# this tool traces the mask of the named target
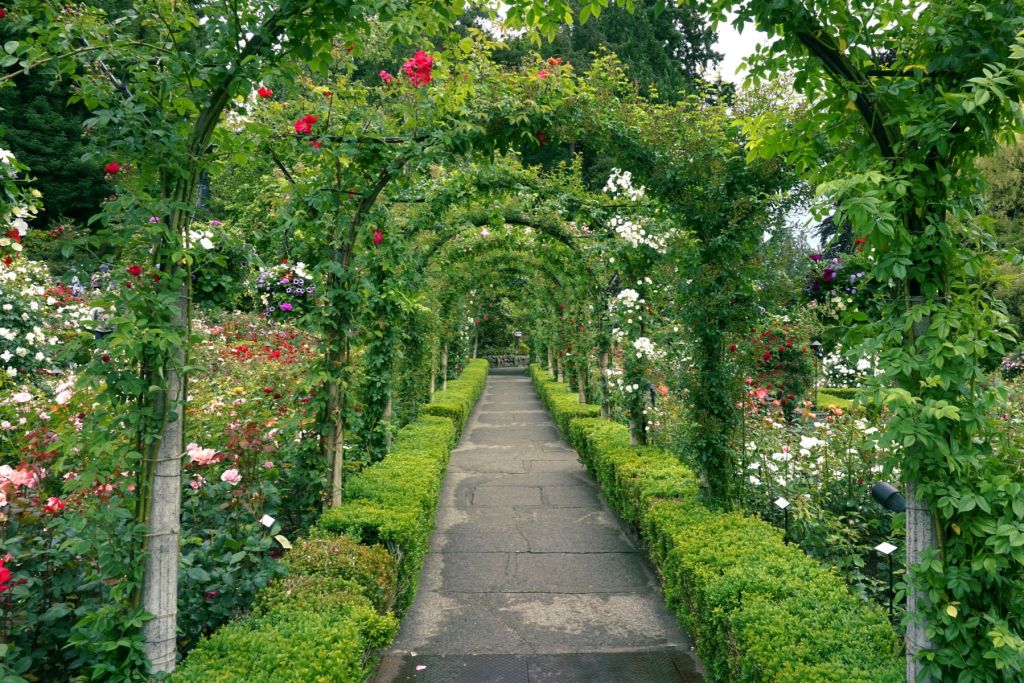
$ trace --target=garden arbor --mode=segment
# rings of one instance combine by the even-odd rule
[[[989,298],[983,262],[992,242],[978,221],[980,181],[973,160],[992,151],[999,140],[1021,126],[1024,7],[1019,1],[915,3],[876,3],[823,0],[720,0],[693,4],[720,21],[731,10],[739,23],[753,23],[777,42],[750,59],[755,79],[793,71],[795,88],[817,106],[791,128],[769,113],[754,125],[753,156],[783,154],[819,186],[817,192],[837,202],[841,218],[875,255],[870,277],[876,290],[874,317],[854,319],[853,339],[867,354],[878,355],[882,369],[875,398],[891,407],[886,440],[901,451],[897,463],[908,493],[907,528],[908,603],[907,676],[910,681],[942,679],[960,672],[960,680],[995,680],[1024,671],[1019,602],[1012,596],[1024,586],[1023,507],[1008,505],[1021,490],[998,455],[1000,438],[991,421],[1005,397],[983,380],[986,366],[1008,350],[1011,338],[1002,306]],[[831,144],[844,147],[838,154],[827,153]]]

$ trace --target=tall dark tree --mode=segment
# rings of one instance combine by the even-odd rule
[[[616,54],[625,65],[627,72],[644,95],[662,101],[677,101],[684,93],[693,93],[706,69],[719,63],[723,56],[713,50],[716,35],[702,15],[687,7],[666,7],[659,9],[657,0],[638,0],[632,13],[618,6],[607,7],[599,16],[590,18],[586,23],[563,26],[552,42],[541,45],[538,51],[545,57],[559,57],[573,64],[577,71],[583,71],[591,65],[595,55],[605,50]],[[519,62],[523,54],[535,48],[526,37],[507,41],[507,49],[495,55],[499,60]],[[574,9],[579,10],[578,3],[573,2]]]
[[[81,223],[98,212],[100,202],[106,193],[101,166],[95,162],[83,162],[82,157],[89,149],[89,143],[83,136],[82,124],[87,114],[82,107],[67,106],[68,93],[53,83],[52,74],[40,72],[20,80],[16,88],[0,89],[0,125],[2,145],[11,150],[19,160],[28,165],[34,178],[33,185],[42,192],[44,212],[34,226],[47,227],[67,217]]]

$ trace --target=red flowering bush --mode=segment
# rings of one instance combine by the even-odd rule
[[[308,134],[312,132],[313,125],[318,122],[318,117],[308,114],[302,118],[297,120],[294,125],[294,129],[297,134]]]
[[[814,368],[812,357],[806,345],[799,335],[795,326],[790,324],[767,325],[762,329],[753,329],[750,341],[753,358],[753,385],[764,394],[757,395],[759,399],[771,399],[780,406],[787,419],[791,420],[812,385]]]
[[[415,55],[404,63],[402,68],[412,85],[419,87],[429,84],[432,78],[433,57],[421,50],[415,53]]]

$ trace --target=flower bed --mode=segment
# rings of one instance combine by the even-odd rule
[[[450,451],[456,443],[458,431],[483,390],[487,375],[487,361],[473,361],[447,391],[438,394],[436,404],[453,407],[443,417],[427,414],[401,429],[389,456],[348,479],[345,500],[342,506],[325,512],[311,536],[288,554],[285,561],[291,573],[259,592],[252,614],[223,628],[197,646],[174,675],[177,681],[241,681],[284,683],[314,681],[361,682],[371,673],[374,653],[389,644],[397,631],[396,610],[399,614],[411,604],[426,551]]]
[[[657,448],[630,446],[627,427],[601,419],[567,417],[563,410],[568,391],[537,366],[530,366],[534,385],[560,425],[569,425],[566,434],[620,516],[639,529],[662,579],[666,600],[695,639],[710,681],[746,680],[779,681],[890,682],[904,680],[899,640],[881,609],[867,605],[848,591],[841,580],[795,547],[782,542],[782,532],[761,521],[738,514],[708,511],[699,501],[695,475],[670,454]]]

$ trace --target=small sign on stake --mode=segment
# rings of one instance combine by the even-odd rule
[[[773,502],[779,508],[784,510],[790,505],[790,501],[789,501],[783,497],[780,497]]]
[[[894,545],[887,542],[883,542],[875,547],[875,551],[876,550],[886,556],[890,555],[897,550],[897,546]]]
[[[260,523],[264,526],[268,528],[272,527],[276,520],[268,514],[264,514],[260,520]]]

